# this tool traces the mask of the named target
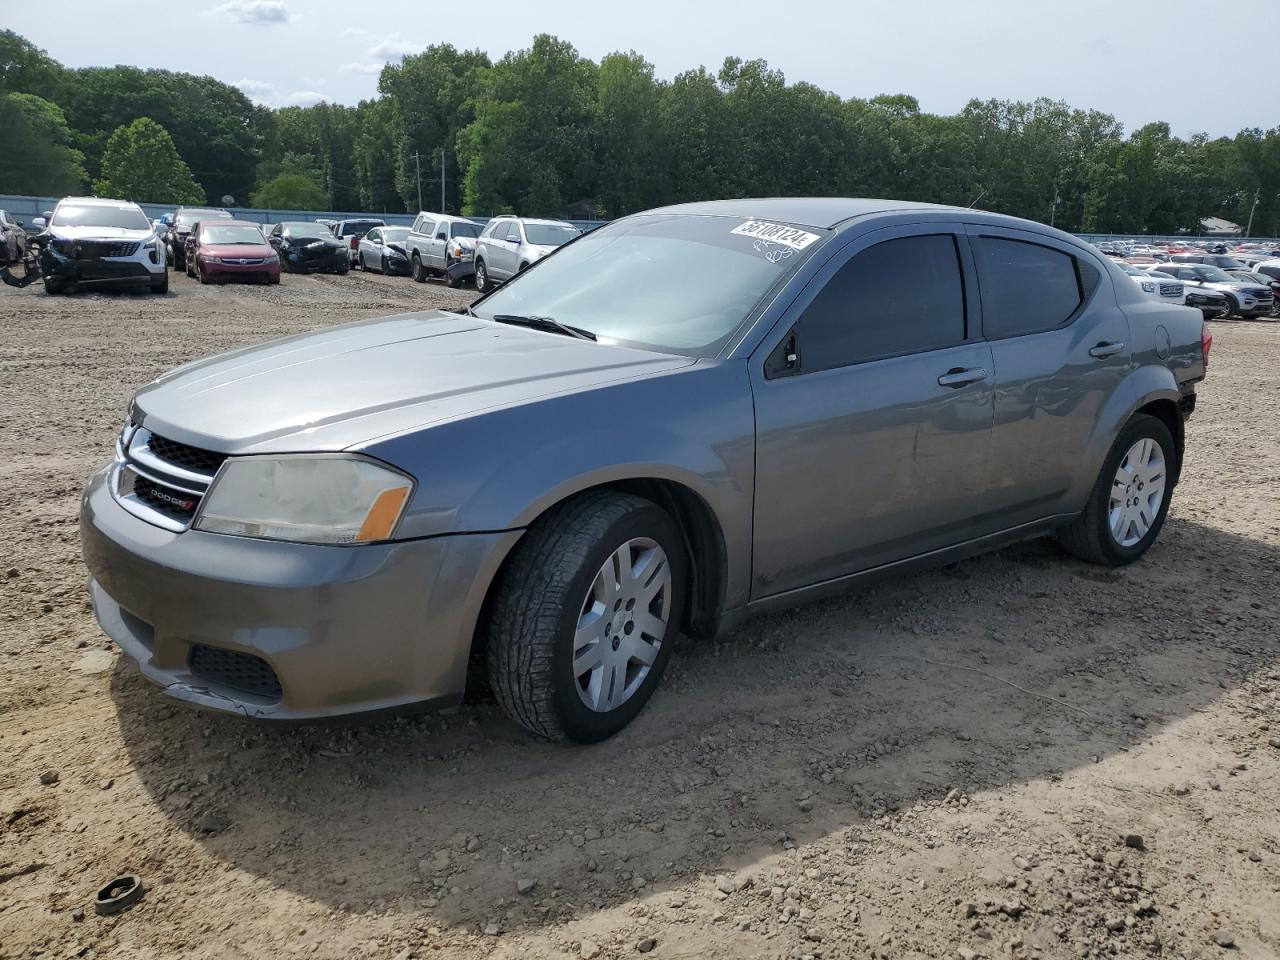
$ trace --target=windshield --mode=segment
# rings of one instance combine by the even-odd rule
[[[213,244],[262,244],[264,239],[258,228],[240,225],[206,225],[202,232],[204,241]]]
[[[773,286],[786,278],[811,254],[827,231],[719,217],[652,215],[624,219],[596,230],[508,282],[482,301],[472,312],[487,320],[498,314],[547,317],[592,332],[602,341],[614,341],[683,354],[711,355],[725,343]]]
[[[212,209],[181,210],[176,216],[175,225],[180,230],[190,230],[195,223],[204,220],[218,218],[231,219],[230,214],[225,211]]]
[[[576,228],[565,225],[558,225],[536,224],[527,223],[524,228],[529,244],[558,247],[577,237],[580,232]]]
[[[1195,269],[1195,273],[1200,279],[1211,282],[1236,282],[1228,274],[1218,267],[1212,266],[1202,266]]]
[[[52,222],[52,226],[87,226],[137,230],[152,230],[150,223],[138,207],[120,207],[109,205],[75,205],[61,204],[56,209]]]
[[[282,224],[282,232],[294,238],[333,239],[333,234],[321,224],[301,222],[290,222]]]
[[[1145,276],[1145,273],[1132,265],[1127,263],[1120,262],[1118,265],[1123,271],[1131,276]]]
[[[404,227],[396,227],[392,228],[384,228],[382,232],[382,238],[385,243],[402,243],[407,239],[410,233],[410,228]]]
[[[1246,264],[1232,257],[1219,256],[1213,259],[1213,264],[1221,268],[1230,269],[1244,269]]]
[[[478,238],[480,230],[474,223],[463,221],[457,221],[450,224],[450,235],[454,238],[466,237],[473,238]]]
[[[340,226],[340,236],[347,237],[354,235],[362,236],[370,230],[383,225],[381,220],[369,220],[365,221],[351,221],[343,222]]]
[[[1148,275],[1153,278],[1163,280],[1173,280],[1177,279],[1170,274],[1157,271],[1151,271]]]

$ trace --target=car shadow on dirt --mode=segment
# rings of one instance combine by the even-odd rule
[[[675,659],[654,702],[631,728],[609,742],[588,748],[551,745],[528,739],[488,703],[467,706],[458,715],[407,717],[336,726],[274,728],[168,705],[122,661],[111,680],[121,731],[138,777],[166,816],[218,860],[339,910],[424,916],[436,924],[472,928],[498,917],[508,931],[544,925],[576,913],[636,900],[697,873],[747,869],[767,855],[960,788],[968,793],[1039,780],[1050,790],[1061,775],[1124,751],[1219,698],[1249,672],[1280,659],[1273,600],[1258,605],[1280,565],[1275,547],[1187,520],[1171,519],[1156,549],[1134,567],[1112,570],[1082,565],[1046,539],[749,623],[721,643],[690,644]],[[538,881],[528,895],[517,894],[517,881]]]

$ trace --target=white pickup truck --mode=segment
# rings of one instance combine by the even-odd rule
[[[405,244],[406,251],[410,259],[411,275],[416,282],[425,282],[428,276],[444,277],[449,287],[459,287],[474,275],[474,256],[475,246],[481,227],[466,218],[423,211],[418,214]]]

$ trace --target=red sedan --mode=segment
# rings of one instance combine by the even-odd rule
[[[202,283],[220,282],[230,279],[256,280],[272,283],[280,283],[280,263],[278,254],[266,241],[258,225],[249,222],[225,219],[203,221],[195,225],[186,241],[186,268],[188,275],[197,278]]]

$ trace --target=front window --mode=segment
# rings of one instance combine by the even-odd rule
[[[264,239],[258,228],[239,225],[224,226],[218,225],[206,225],[202,231],[202,237],[204,242],[212,244],[248,244],[261,245]]]
[[[1229,283],[1235,282],[1227,273],[1218,267],[1210,266],[1202,266],[1195,268],[1194,273],[1200,279],[1208,282]]]
[[[577,237],[580,233],[576,228],[565,225],[525,224],[525,231],[528,242],[535,245],[558,247]]]
[[[175,225],[179,231],[190,231],[194,224],[202,220],[207,220],[215,218],[221,218],[230,219],[230,213],[220,210],[195,209],[197,210],[185,210],[177,214]]]
[[[327,238],[332,240],[333,235],[321,225],[302,222],[281,224],[282,231],[293,239],[320,239]]]
[[[480,302],[474,313],[487,320],[498,314],[546,317],[593,332],[599,339],[689,355],[714,355],[734,334],[768,292],[792,274],[830,232],[817,228],[720,217],[649,215],[629,218],[600,228],[519,275]]]
[[[97,204],[83,205],[62,204],[57,207],[51,224],[58,227],[87,226],[134,230],[151,230],[151,225],[141,210],[135,207],[121,207]]]

